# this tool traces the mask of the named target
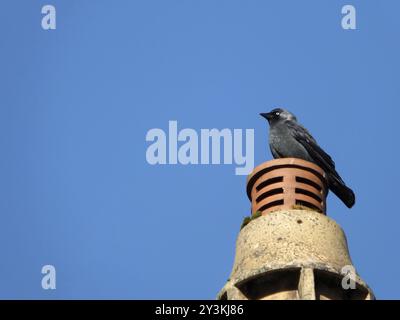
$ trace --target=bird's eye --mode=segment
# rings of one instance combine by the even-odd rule
[[[275,115],[278,116],[281,114],[278,112],[276,112]]]

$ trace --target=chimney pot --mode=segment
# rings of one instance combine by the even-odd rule
[[[259,211],[264,215],[270,212],[278,210],[305,209],[317,211],[326,215],[327,180],[325,172],[316,164],[303,160],[295,158],[282,158],[266,162],[256,167],[248,177],[247,182],[247,193],[252,205],[252,215]]]

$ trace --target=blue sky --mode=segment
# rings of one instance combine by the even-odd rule
[[[1,172],[0,187],[0,298],[98,298],[213,299],[229,277],[233,262],[235,242],[243,216],[249,215],[250,205],[245,192],[246,177],[234,175],[234,165],[149,165],[146,160],[146,133],[153,128],[167,129],[169,120],[178,120],[178,128],[251,128],[255,130],[255,165],[271,159],[267,144],[267,125],[258,114],[280,105],[292,111],[336,161],[338,171],[357,194],[356,206],[349,211],[333,194],[328,198],[328,214],[340,224],[346,232],[352,259],[359,273],[381,299],[399,299],[398,255],[400,214],[397,206],[399,171],[397,160],[400,156],[398,138],[400,55],[399,1],[264,1],[211,0],[125,1],[58,1],[2,1],[0,15],[0,168]],[[41,28],[41,7],[46,4],[55,5],[57,12],[57,30],[45,31]],[[57,290],[42,290],[40,269],[47,264],[55,265],[57,272]],[[357,30],[342,30],[341,9],[344,4],[353,4],[357,11]]]

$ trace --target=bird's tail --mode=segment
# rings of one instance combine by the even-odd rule
[[[341,178],[337,174],[335,175],[329,175],[329,187],[334,194],[341,199],[344,204],[349,208],[350,208],[354,205],[355,201],[355,195],[353,191],[348,187],[345,184]]]

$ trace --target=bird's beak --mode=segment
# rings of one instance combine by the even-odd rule
[[[271,114],[269,113],[260,113],[261,116],[268,120],[272,119],[271,118]]]

